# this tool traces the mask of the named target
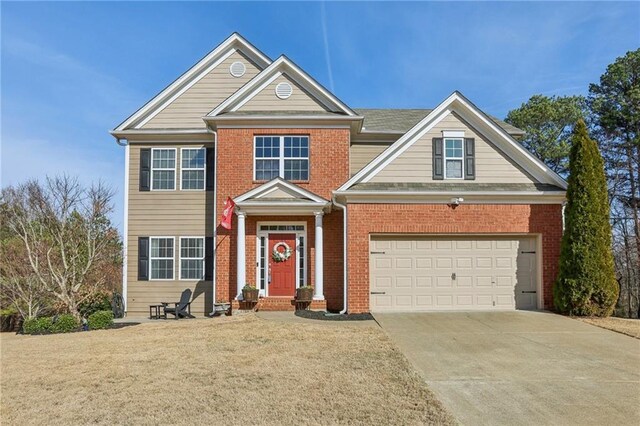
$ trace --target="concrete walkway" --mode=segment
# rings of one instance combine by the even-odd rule
[[[520,311],[516,312],[381,314],[374,315],[383,328],[423,376],[431,388],[462,424],[469,425],[491,424],[514,425],[600,425],[604,424],[627,425],[640,425],[640,340],[550,313]]]

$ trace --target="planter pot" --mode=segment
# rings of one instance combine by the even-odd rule
[[[296,291],[296,300],[300,302],[311,302],[313,299],[313,288],[298,288]]]
[[[243,301],[246,302],[257,302],[258,300],[259,294],[259,290],[258,289],[246,290],[242,289]]]

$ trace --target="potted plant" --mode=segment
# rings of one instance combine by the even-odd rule
[[[258,301],[259,291],[256,287],[251,285],[252,284],[246,284],[242,289],[242,294],[244,303],[245,302],[256,302]]]
[[[298,288],[297,287],[296,294],[296,300],[299,302],[311,302],[313,299],[313,288],[314,287],[305,285]]]

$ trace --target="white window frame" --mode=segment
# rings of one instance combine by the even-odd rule
[[[207,158],[206,147],[186,147],[180,149],[180,169],[181,173],[180,178],[180,191],[202,191],[206,190],[207,182],[207,175],[206,171],[207,167]],[[188,167],[186,168],[182,166],[183,154],[185,150],[204,150],[204,164],[203,168],[196,168]],[[195,189],[189,188],[185,189],[183,186],[183,180],[182,171],[199,171],[201,170],[203,171],[203,189]]]
[[[296,250],[298,250],[300,237],[304,237],[304,251],[303,280],[305,285],[310,285],[308,273],[309,258],[310,248],[309,241],[307,237],[307,222],[298,222],[275,221],[273,222],[258,222],[256,225],[256,285],[259,289],[261,264],[260,259],[260,237],[266,237],[265,251],[264,255],[265,263],[264,267],[265,271],[265,290],[258,291],[262,297],[269,297],[269,284],[268,280],[269,274],[269,261],[270,257],[269,246],[269,234],[273,234],[277,233],[284,234],[296,234]],[[261,227],[266,225],[287,226],[304,226],[303,230],[261,230]],[[300,256],[296,254],[296,289],[300,287],[300,281],[299,277],[300,267],[299,260]]]
[[[148,276],[150,281],[175,281],[175,260],[176,256],[175,243],[175,237],[171,236],[149,236],[149,267]],[[172,264],[172,278],[152,278],[152,266],[153,260],[166,260],[171,258],[160,257],[152,257],[152,239],[172,239],[173,256],[171,259],[173,263]]]
[[[150,169],[151,173],[150,180],[150,191],[175,191],[177,188],[177,168],[179,159],[177,153],[177,148],[152,148],[151,153]],[[174,174],[174,185],[173,189],[158,189],[154,188],[154,171],[169,171],[173,170]],[[170,150],[174,151],[174,168],[155,168],[153,164],[154,162],[154,152],[163,150]]]
[[[311,165],[310,161],[311,151],[311,139],[309,135],[254,135],[253,152],[253,180],[257,182],[256,173],[256,168],[257,160],[279,160],[279,167],[278,176],[283,179],[285,179],[284,175],[285,173],[285,160],[307,160],[308,164],[308,174],[307,179],[299,180],[294,180],[292,181],[306,182],[310,182],[311,172]],[[308,157],[285,157],[284,148],[284,137],[306,137],[308,141],[307,151],[308,149]],[[264,137],[279,138],[279,150],[280,154],[279,157],[256,157],[255,153],[256,147],[256,139],[259,137]]]
[[[205,237],[199,236],[179,236],[179,248],[178,261],[179,259],[178,268],[178,281],[203,281],[205,278],[205,269],[206,245]],[[188,257],[182,258],[182,243],[183,239],[198,239],[202,240],[202,258],[194,258]],[[201,260],[202,266],[202,277],[197,279],[193,278],[182,278],[181,272],[182,272],[182,259],[189,260]]]
[[[449,136],[443,138],[443,171],[445,180],[460,180],[464,179],[465,171],[464,164],[465,152],[465,148],[464,137],[453,137]],[[447,177],[447,160],[460,160],[461,166],[461,177]],[[449,141],[461,141],[461,147],[462,153],[461,157],[447,157],[447,149],[446,142]]]

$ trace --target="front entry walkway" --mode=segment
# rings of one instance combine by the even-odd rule
[[[479,312],[463,313],[373,314],[377,321],[423,376],[430,387],[461,423],[469,425],[484,424],[526,425],[615,424],[640,424],[640,340],[550,313],[534,312]]]

